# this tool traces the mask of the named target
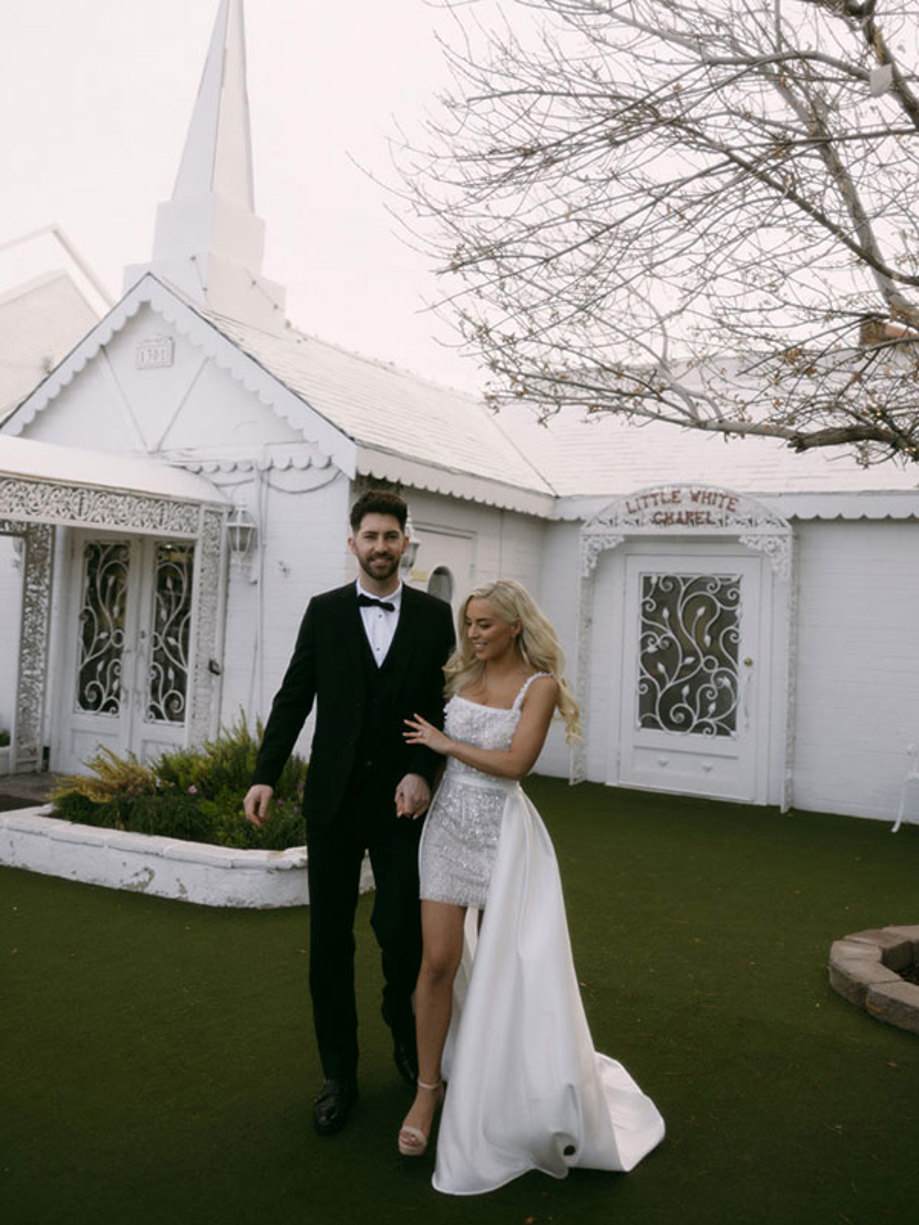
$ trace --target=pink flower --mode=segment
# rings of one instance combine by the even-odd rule
[[[189,794],[197,794],[197,787],[193,784],[186,789]]]

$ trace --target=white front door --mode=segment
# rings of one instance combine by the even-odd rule
[[[619,783],[626,786],[763,803],[765,765],[768,752],[768,618],[761,615],[765,598],[763,559],[744,550],[687,551],[640,550],[626,558],[622,676],[619,728]]]
[[[187,542],[75,532],[71,562],[71,579],[65,626],[63,700],[58,709],[53,769],[81,773],[87,760],[103,745],[121,756],[130,750],[142,761],[185,743],[188,703],[194,562],[194,546]]]

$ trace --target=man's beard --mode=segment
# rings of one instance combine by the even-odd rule
[[[392,578],[398,571],[401,558],[378,557],[369,559],[359,558],[359,564],[362,571],[370,578],[377,582]],[[388,563],[388,567],[384,570],[379,565],[384,562]],[[377,569],[372,568],[377,563]]]

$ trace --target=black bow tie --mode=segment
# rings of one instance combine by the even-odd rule
[[[389,612],[395,611],[395,605],[391,602],[378,599],[360,593],[358,596],[358,603],[359,607],[376,607]]]

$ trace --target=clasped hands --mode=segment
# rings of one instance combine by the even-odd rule
[[[420,817],[428,808],[431,797],[430,787],[422,776],[415,774],[406,774],[397,786],[394,799],[397,816]],[[408,730],[403,733],[407,744],[422,745],[441,755],[446,755],[451,740],[442,731],[416,713],[413,719],[404,720]],[[244,800],[244,808],[246,819],[259,828],[267,818],[274,789],[265,783],[251,786]]]
[[[406,774],[397,786],[395,794],[396,817],[406,816],[415,819],[423,815],[430,803],[431,793],[428,783],[422,776],[415,774]]]
[[[430,803],[431,793],[428,783],[422,776],[415,774],[406,774],[397,786],[394,797],[396,814],[399,818],[405,816],[415,819],[423,815]],[[270,805],[274,792],[272,787],[266,784],[256,784],[249,788],[244,800],[244,813],[247,820],[258,829],[267,820]]]

